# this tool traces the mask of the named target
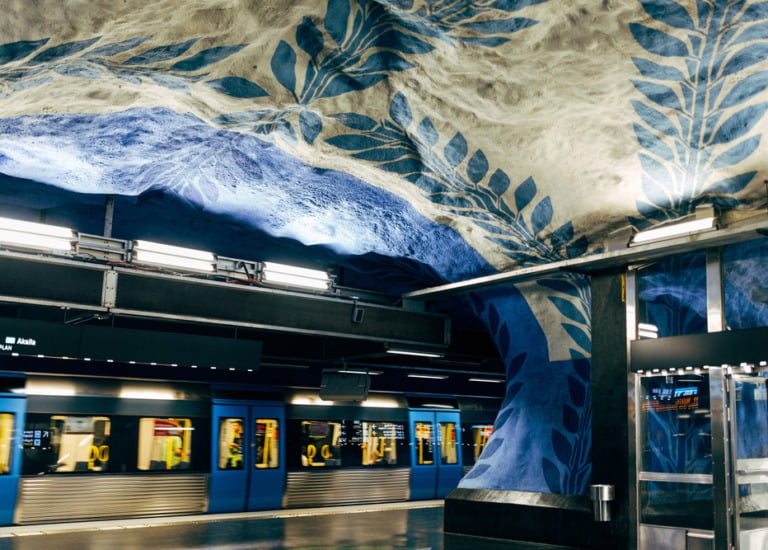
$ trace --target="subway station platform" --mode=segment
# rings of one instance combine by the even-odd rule
[[[237,514],[206,515],[43,525],[13,526],[0,528],[0,550],[131,550],[153,548],[168,550],[198,549],[242,550],[253,549],[336,550],[366,550],[398,548],[423,550],[587,550],[443,533],[443,500],[402,503],[273,511]]]

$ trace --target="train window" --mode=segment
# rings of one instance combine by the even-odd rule
[[[10,413],[0,413],[0,475],[6,475],[10,474],[10,468],[11,450],[13,447],[13,437],[15,417]]]
[[[462,452],[464,465],[472,465],[479,459],[480,455],[485,447],[492,432],[493,428],[492,424],[466,424],[462,426]]]
[[[193,429],[191,419],[183,418],[140,418],[139,425],[138,470],[182,470],[190,468],[191,458],[191,442]]]
[[[254,467],[258,469],[270,469],[279,467],[279,427],[277,419],[256,419],[255,424],[255,456]]]
[[[302,454],[301,458],[302,466],[311,467],[342,466],[340,441],[342,433],[342,422],[320,421],[302,421]]]
[[[456,422],[439,422],[440,430],[441,458],[441,464],[448,465],[458,463],[458,452],[456,426]]]
[[[111,421],[109,417],[100,416],[40,415],[29,415],[23,435],[24,473],[104,472],[108,470],[110,449],[109,444],[111,429]]]
[[[430,422],[415,422],[416,465],[430,465],[434,463],[433,448],[434,441],[433,430],[433,424]]]
[[[244,436],[243,432],[244,428],[244,418],[221,418],[219,426],[219,452],[218,467],[223,470],[242,469],[244,468],[243,460],[244,446],[243,447]]]
[[[365,466],[388,465],[398,465],[398,450],[404,443],[404,425],[388,422],[363,422],[355,421],[355,428],[360,430],[361,463]]]

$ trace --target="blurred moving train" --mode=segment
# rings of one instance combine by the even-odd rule
[[[287,391],[267,393],[206,383],[156,382],[29,375],[4,377],[0,393],[0,525],[230,512],[443,498],[453,488],[479,455],[489,437],[500,400],[449,396],[410,396],[402,394],[371,394],[362,403],[339,403],[321,400],[317,391]]]

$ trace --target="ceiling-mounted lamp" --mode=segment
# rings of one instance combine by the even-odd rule
[[[635,233],[629,242],[629,246],[633,246],[677,237],[700,233],[717,229],[717,218],[715,214],[714,207],[710,205],[697,207],[694,219],[669,224],[661,225]]]
[[[62,251],[70,251],[76,239],[75,232],[69,228],[0,217],[0,243],[17,247],[41,250]]]
[[[657,326],[652,324],[646,323],[638,323],[638,337],[643,338],[655,339],[659,337],[659,330]]]
[[[386,347],[386,353],[392,354],[431,358],[441,358],[445,356],[445,351],[437,348],[423,347],[412,346],[397,344],[388,344]]]
[[[290,265],[273,262],[261,262],[260,281],[265,284],[294,287],[318,290],[330,290],[332,285],[332,280],[330,275],[327,271],[299,267]]]
[[[210,252],[168,245],[142,240],[136,240],[133,244],[133,252],[132,261],[138,263],[185,269],[204,272],[215,272],[216,256]]]
[[[411,378],[425,379],[434,380],[446,380],[450,377],[447,375],[436,374],[420,373],[408,373],[406,377]]]

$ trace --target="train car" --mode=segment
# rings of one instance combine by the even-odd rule
[[[443,498],[453,488],[486,442],[499,401],[438,396],[416,396],[372,393],[360,403],[334,403],[322,400],[316,391],[281,391],[223,387],[207,383],[165,382],[28,375],[0,376],[0,524],[32,524],[104,519],[231,512]]]

